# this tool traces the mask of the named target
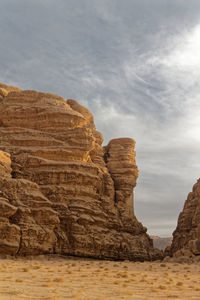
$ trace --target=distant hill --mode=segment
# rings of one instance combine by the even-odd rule
[[[150,236],[153,240],[153,244],[155,248],[162,250],[164,250],[166,247],[171,245],[172,241],[172,237],[165,237],[167,238],[156,236]]]

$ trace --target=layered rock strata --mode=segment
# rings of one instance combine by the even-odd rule
[[[183,256],[187,256],[200,255],[200,178],[193,187],[193,191],[189,193],[182,212],[179,215],[177,227],[173,234],[173,239],[171,247],[169,253],[176,257]]]
[[[106,147],[102,147],[103,137],[95,128],[93,116],[89,111],[75,101],[70,99],[67,101],[63,98],[52,94],[33,91],[23,91],[19,89],[0,84],[0,203],[1,207],[0,244],[0,253],[24,255],[32,254],[59,253],[70,255],[115,259],[148,260],[160,258],[160,252],[154,249],[152,241],[146,233],[146,229],[137,220],[133,211],[133,192],[138,174],[137,166],[135,162],[134,141],[128,138],[112,140]]]

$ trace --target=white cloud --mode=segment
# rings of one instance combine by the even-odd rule
[[[189,73],[195,71],[199,72],[200,68],[200,23],[190,30],[184,31],[182,35],[179,37],[171,41],[172,43],[170,47],[171,49],[170,53],[163,59],[162,63],[168,67],[171,68],[177,68],[179,72],[180,71],[183,71]]]

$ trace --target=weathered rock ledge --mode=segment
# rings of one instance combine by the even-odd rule
[[[139,223],[134,214],[133,207],[133,191],[138,175],[138,170],[135,162],[134,141],[128,138],[116,139],[112,140],[106,147],[102,147],[103,136],[95,128],[93,116],[88,110],[73,100],[66,100],[56,95],[31,91],[24,91],[0,83],[0,222],[0,254],[21,255],[32,255],[52,253],[110,259],[151,260],[161,258],[162,254],[158,250],[154,249],[152,241],[146,233],[146,229]]]

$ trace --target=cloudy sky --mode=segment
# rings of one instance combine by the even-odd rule
[[[149,233],[164,236],[171,235],[176,226],[177,219],[188,193],[200,175],[200,0],[194,0],[38,0],[0,0],[0,82],[21,87],[23,89],[35,89],[40,91],[56,93],[67,98],[74,98],[93,112],[97,128],[104,134],[105,144],[111,139],[118,137],[130,137],[136,139],[137,163],[140,171],[138,183],[135,192],[135,212],[137,217],[147,227]]]

